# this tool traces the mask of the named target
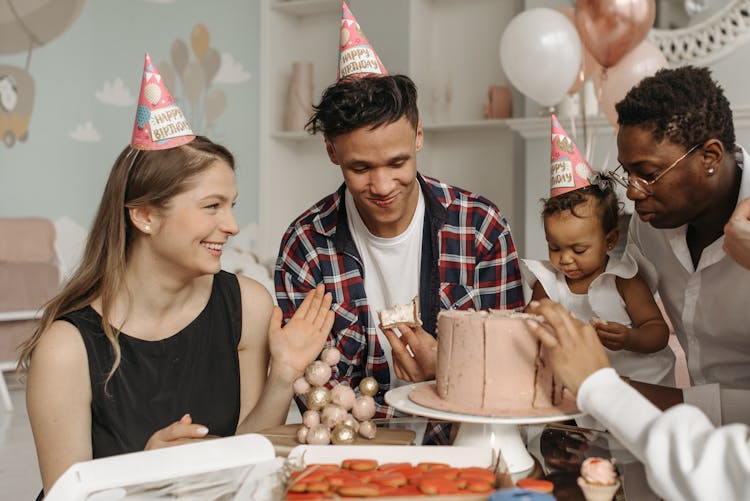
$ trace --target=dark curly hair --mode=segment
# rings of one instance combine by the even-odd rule
[[[577,217],[582,217],[576,212],[575,208],[593,198],[597,202],[596,207],[605,235],[614,229],[618,227],[618,217],[620,208],[620,204],[614,190],[610,185],[603,189],[596,185],[592,185],[572,191],[544,200],[543,200],[544,205],[541,216],[545,217],[568,210]]]
[[[665,138],[674,143],[689,148],[713,138],[721,140],[726,150],[731,152],[735,146],[735,135],[731,107],[719,84],[712,79],[709,69],[701,67],[685,66],[680,68],[659,70],[655,75],[644,79],[629,91],[623,100],[617,103],[615,107],[618,114],[618,125],[623,126],[637,126],[649,131],[653,134],[655,140],[659,142]]]
[[[417,90],[413,81],[405,75],[388,75],[344,79],[328,87],[324,92],[320,103],[314,107],[314,113],[306,125],[307,131],[312,134],[321,132],[330,138],[367,126],[374,129],[386,124],[393,123],[406,116],[416,130],[419,118],[417,103]]]

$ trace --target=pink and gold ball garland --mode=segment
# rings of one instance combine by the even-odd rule
[[[309,364],[305,371],[304,376],[297,379],[293,385],[295,394],[304,398],[308,408],[302,416],[303,422],[296,435],[297,441],[303,444],[321,445],[330,444],[352,444],[358,434],[365,439],[374,439],[378,428],[371,420],[375,414],[375,402],[373,397],[379,390],[378,382],[372,377],[363,378],[358,387],[360,396],[347,384],[338,384],[330,390],[324,385],[330,381],[333,367],[340,361],[340,354],[336,348],[329,347],[323,350],[319,359]]]

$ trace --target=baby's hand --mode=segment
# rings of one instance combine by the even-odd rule
[[[596,319],[597,320],[592,319],[591,323],[594,327],[602,344],[607,348],[615,351],[624,349],[629,345],[631,328],[615,322],[607,322]]]

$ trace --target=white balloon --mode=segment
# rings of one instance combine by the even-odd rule
[[[581,62],[582,52],[580,39],[575,27],[565,15],[553,9],[545,8],[535,8],[523,12],[513,18],[504,31],[500,43],[500,59],[504,72],[512,84],[521,92],[543,106],[553,106],[561,101],[577,77]]]

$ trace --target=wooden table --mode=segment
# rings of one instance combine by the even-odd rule
[[[290,424],[265,429],[258,432],[259,434],[263,435],[271,441],[275,449],[277,456],[286,457],[292,449],[300,444],[296,438],[296,433],[301,424]],[[417,434],[412,430],[389,428],[378,427],[376,438],[370,440],[357,436],[353,445],[412,445]]]

